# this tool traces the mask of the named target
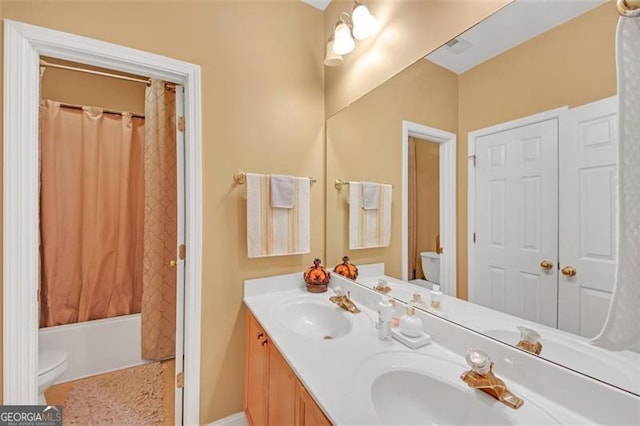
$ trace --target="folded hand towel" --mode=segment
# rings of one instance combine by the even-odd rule
[[[362,208],[366,210],[374,210],[378,209],[380,189],[381,185],[377,183],[366,182],[362,182]]]
[[[391,231],[391,215],[392,185],[379,184],[380,189],[378,200],[378,208],[375,210],[365,210],[362,206],[362,200],[363,192],[361,182],[349,182],[349,189],[350,193],[349,200],[349,249],[358,249],[380,247],[389,247]]]
[[[276,208],[281,208],[290,209],[294,207],[295,184],[294,186],[295,179],[293,176],[283,175],[271,175],[271,207]]]
[[[269,175],[252,174],[247,173],[246,188],[247,194],[247,242],[249,258],[310,253],[310,178],[294,178],[294,195],[293,208],[287,209],[271,207],[271,184]]]

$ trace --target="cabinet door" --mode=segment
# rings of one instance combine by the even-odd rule
[[[269,379],[268,402],[268,424],[273,426],[286,425],[293,425],[295,417],[295,408],[296,388],[297,378],[282,356],[272,343],[269,343]]]
[[[249,425],[261,426],[267,424],[267,410],[269,355],[269,346],[266,334],[251,314],[247,311],[247,330],[245,380],[245,411]]]
[[[298,382],[298,394],[296,416],[296,420],[295,424],[298,426],[331,426],[332,424],[321,410],[303,385]]]

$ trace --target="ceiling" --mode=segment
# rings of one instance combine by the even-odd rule
[[[300,0],[303,2],[323,11],[326,9],[331,0]]]
[[[458,74],[462,73],[522,43],[602,4],[607,0],[516,0],[424,58],[444,67]]]

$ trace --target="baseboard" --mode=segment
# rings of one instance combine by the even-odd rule
[[[209,424],[208,426],[248,426],[248,424],[244,412],[240,412],[231,415],[225,418],[221,419]]]

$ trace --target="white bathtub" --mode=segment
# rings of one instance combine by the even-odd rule
[[[39,340],[40,350],[53,349],[61,349],[66,351],[68,355],[68,369],[60,378],[57,383],[65,382],[111,371],[142,364],[147,362],[141,359],[141,317],[139,313],[125,316],[66,325],[44,328],[39,331]]]

